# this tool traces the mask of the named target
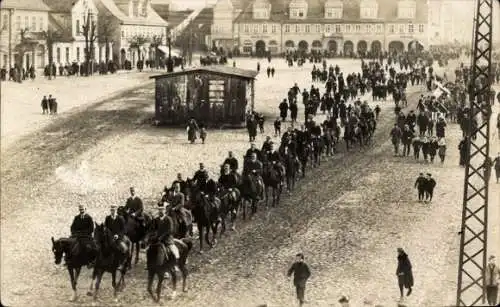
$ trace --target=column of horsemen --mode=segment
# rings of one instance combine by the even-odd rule
[[[319,88],[313,85],[308,92],[305,88],[302,94],[306,122],[298,125],[292,113],[292,124],[281,137],[281,144],[274,144],[269,136],[260,149],[252,142],[244,157],[241,174],[238,160],[231,151],[222,163],[218,179],[211,178],[202,162],[193,177],[184,179],[180,173],[171,186],[165,186],[157,205],[158,215],[154,217],[144,211],[144,203],[135,193],[134,187],[130,187],[130,195],[124,206],[112,205],[103,225],[95,224],[82,205],[78,206],[80,213],[75,217],[71,226],[73,252],[86,253],[89,267],[97,266],[101,246],[93,236],[97,227],[105,228],[112,238],[114,250],[122,267],[129,266],[135,249],[135,260],[137,264],[140,246],[159,246],[166,259],[173,259],[173,268],[177,270],[178,264],[185,277],[183,252],[188,246],[188,251],[192,247],[193,225],[197,224],[201,252],[204,241],[211,247],[215,245],[218,226],[222,226],[221,235],[226,229],[226,221],[230,220],[234,230],[238,212],[242,212],[244,219],[255,214],[259,203],[278,205],[284,187],[289,193],[293,190],[296,182],[305,175],[308,163],[315,167],[320,165],[322,157],[335,155],[342,138],[348,151],[355,146],[363,147],[371,143],[381,107],[371,108],[366,101],[362,102],[358,97],[371,91],[374,100],[384,102],[390,94],[398,111],[406,105],[406,90],[408,83],[417,84],[432,77],[432,73],[419,64],[406,62],[407,68],[399,72],[381,61],[362,62],[362,73],[344,75],[338,66],[327,67],[323,62],[323,70],[313,67],[312,78],[314,83],[325,83],[325,93],[321,97]],[[288,92],[287,110],[297,105],[300,89],[296,83]],[[327,115],[325,122],[317,123],[314,119],[319,109]],[[280,104],[280,115],[284,120],[287,116]],[[58,248],[54,240],[54,254]],[[211,230],[213,239],[208,238]]]

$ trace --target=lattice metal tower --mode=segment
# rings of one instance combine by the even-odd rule
[[[465,169],[464,191],[460,248],[456,306],[474,306],[480,301],[485,303],[484,284],[484,270],[486,266],[487,256],[488,197],[488,183],[485,178],[482,165],[489,154],[489,143],[490,129],[488,108],[480,103],[489,96],[491,85],[492,30],[493,0],[478,0],[474,22],[473,50],[472,55],[470,95],[469,130],[466,137],[469,141],[469,151],[468,162]],[[471,118],[477,118],[478,125],[472,125]]]

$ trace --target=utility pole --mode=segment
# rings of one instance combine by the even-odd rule
[[[469,125],[479,114],[486,118],[478,125],[470,125],[472,129],[468,129],[466,139],[468,150],[467,162],[465,170],[462,217],[458,277],[457,285],[456,306],[475,306],[481,301],[483,306],[485,302],[485,278],[484,271],[487,265],[488,195],[488,182],[483,170],[485,159],[489,157],[490,115],[488,108],[482,103],[483,97],[489,97],[491,85],[492,24],[493,0],[477,0],[477,8],[475,14],[473,46],[471,71],[472,79],[469,87],[470,95]]]

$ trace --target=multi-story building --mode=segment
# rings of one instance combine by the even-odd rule
[[[43,68],[47,62],[47,55],[45,35],[48,29],[48,15],[49,8],[40,0],[3,0],[0,7],[1,24],[0,33],[0,67],[12,67],[16,64],[26,69],[32,66],[36,69]]]
[[[106,61],[110,59],[110,53],[107,59],[104,46],[100,47],[97,40],[98,20],[98,12],[93,0],[43,0],[47,6],[52,10],[49,13],[49,28],[55,35],[53,46],[53,60],[56,65],[61,65],[70,64],[74,62],[81,63],[85,61],[86,37],[83,28],[89,18],[89,25],[93,24],[95,28],[94,41],[93,47],[89,43],[89,49],[93,48],[93,57],[92,60],[97,61]],[[89,33],[86,38],[91,40],[91,33]]]
[[[426,1],[414,0],[356,0],[352,1],[332,0],[291,0],[287,5],[278,0],[254,0],[240,15],[236,20],[235,27],[235,34],[241,53],[251,53],[262,54],[269,51],[273,54],[293,50],[309,51],[314,50],[326,50],[330,52],[347,54],[360,51],[381,51],[393,49],[406,50],[411,46],[427,46],[427,6]]]
[[[153,10],[150,0],[95,0],[98,11],[99,35],[101,41],[108,41],[112,43],[112,49],[111,53],[114,61],[120,65],[124,64],[126,60],[131,61],[132,65],[135,65],[139,59],[146,60],[154,60],[154,48],[150,45],[155,37],[162,39],[162,47],[165,47],[167,39],[167,29],[168,23],[164,20]]]
[[[234,35],[237,30],[235,26],[235,20],[242,12],[244,8],[243,0],[217,0],[213,8],[213,21],[211,27],[211,36],[212,46],[208,46],[211,47],[222,48],[230,50],[239,43],[235,39]]]

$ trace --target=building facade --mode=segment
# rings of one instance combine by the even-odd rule
[[[285,52],[289,50],[302,50],[308,52],[312,50],[346,54],[371,51],[407,50],[411,46],[427,46],[428,22],[426,1],[408,0],[361,0],[353,1],[331,0],[322,1],[318,0],[293,0],[286,4],[273,0],[256,0],[245,9],[236,20],[235,27],[235,34],[240,52],[247,54],[251,53],[258,54],[269,52],[273,54]]]
[[[127,60],[131,62],[132,66],[136,65],[138,60],[153,60],[155,56],[154,52],[155,48],[150,45],[156,39],[161,39],[160,45],[165,47],[167,40],[167,31],[168,23],[164,20],[153,10],[150,0],[95,0],[97,8],[99,12],[98,23],[100,24],[99,31],[100,43],[111,43],[111,52],[113,60],[120,65],[123,65]]]
[[[32,66],[36,69],[43,69],[47,62],[47,55],[45,35],[48,29],[49,8],[40,0],[5,0],[1,2],[0,11],[1,20],[0,37],[0,66],[5,68],[12,67],[16,64],[20,67],[27,69]]]
[[[210,39],[213,45],[208,48],[216,47],[217,48],[222,48],[230,50],[239,43],[235,39],[235,34],[237,31],[237,26],[235,23],[235,19],[243,12],[243,3],[239,0],[217,0],[213,8],[213,20],[210,32]]]

